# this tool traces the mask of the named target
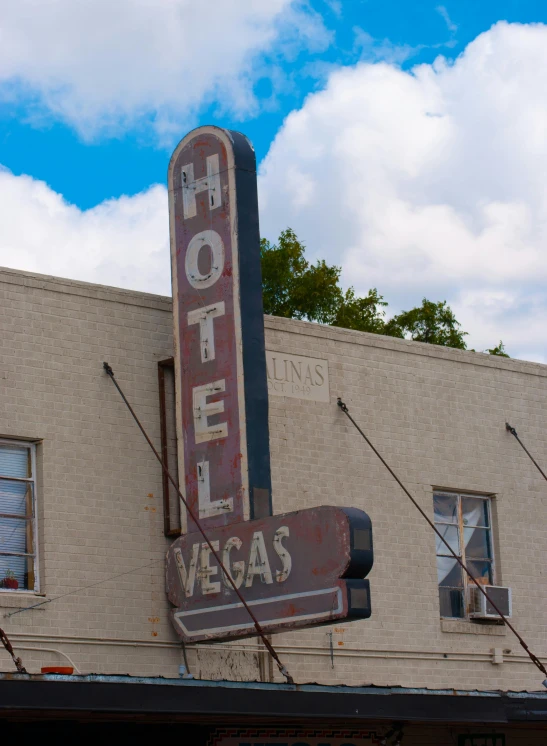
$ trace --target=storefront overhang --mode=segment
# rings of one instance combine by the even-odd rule
[[[547,723],[547,693],[439,690],[400,688],[299,685],[294,686],[249,682],[210,681],[99,675],[79,676],[5,674],[0,674],[0,718],[34,719],[80,719],[89,715],[99,719],[208,723],[237,724],[294,723],[310,725],[327,724],[339,727],[360,726],[373,721],[417,723],[490,724]]]

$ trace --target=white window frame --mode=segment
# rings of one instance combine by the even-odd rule
[[[458,528],[459,557],[467,567],[467,560],[464,543],[464,530],[463,515],[461,505],[462,498],[470,498],[483,500],[487,504],[488,516],[488,528],[490,551],[492,586],[497,584],[497,565],[495,553],[494,538],[493,513],[492,507],[495,496],[491,494],[478,494],[441,489],[433,489],[433,499],[436,495],[443,496],[457,497],[458,515],[458,521],[454,524],[438,522],[434,514],[433,519],[436,527],[444,525],[452,525]],[[440,615],[442,619],[467,621],[471,620],[469,614],[468,591],[469,586],[473,584],[466,572],[462,568],[463,584],[462,588],[464,616],[457,617]],[[451,556],[447,548],[445,555],[436,552],[435,557],[436,571],[438,566],[437,561],[439,556]],[[441,588],[437,581],[437,589]]]
[[[0,438],[0,446],[21,447],[28,448],[30,453],[31,473],[30,477],[22,479],[0,475],[0,480],[24,481],[30,484],[32,493],[32,530],[33,552],[25,553],[23,556],[32,557],[34,561],[34,589],[23,588],[13,589],[0,588],[0,593],[25,593],[36,594],[40,592],[39,552],[37,518],[38,520],[37,501],[36,474],[36,443],[31,441],[27,441],[15,439]],[[22,556],[11,553],[0,551],[0,556]]]

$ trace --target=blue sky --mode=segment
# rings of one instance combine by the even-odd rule
[[[184,0],[119,0],[114,9],[108,0],[45,0],[37,6],[28,0],[0,6],[0,230],[0,264],[154,292],[170,292],[164,181],[170,153],[178,140],[193,126],[210,122],[245,132],[255,144],[259,166],[262,233],[272,240],[287,224],[295,228],[312,255],[342,264],[344,281],[362,292],[375,285],[396,311],[419,303],[422,297],[449,300],[470,336],[470,345],[482,350],[503,339],[512,355],[547,362],[546,337],[540,317],[547,304],[544,278],[547,205],[543,183],[547,124],[547,4],[530,0],[436,2],[393,0],[267,0],[212,0],[204,17],[203,5]],[[326,184],[337,193],[334,202],[324,203]]]
[[[362,56],[380,60],[390,55],[383,47],[385,41],[409,55],[400,63],[404,69],[421,62],[431,62],[441,53],[453,59],[480,33],[502,19],[521,23],[547,21],[547,5],[541,1],[499,0],[460,0],[443,4],[436,2],[409,2],[405,0],[346,0],[338,3],[316,0],[310,7],[322,17],[330,38],[324,48],[314,49],[301,48],[284,58],[275,49],[266,56],[279,64],[286,79],[277,82],[277,90],[267,74],[256,82],[256,94],[260,104],[257,114],[244,116],[224,113],[216,101],[204,105],[196,112],[190,126],[211,123],[244,131],[254,144],[258,160],[262,160],[287,114],[301,105],[307,95],[321,87],[331,66],[355,64]],[[16,174],[29,174],[46,182],[69,201],[84,209],[94,206],[107,198],[140,192],[151,184],[164,182],[172,143],[159,143],[155,132],[148,122],[112,134],[83,139],[73,127],[37,105],[35,96],[23,96],[16,102],[0,102],[0,163]],[[372,37],[370,45],[364,48],[359,43],[359,29]],[[81,179],[81,169],[87,176]]]

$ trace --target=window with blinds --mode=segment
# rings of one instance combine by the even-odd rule
[[[0,592],[28,590],[38,590],[38,582],[36,562],[36,501],[35,478],[35,444],[12,441],[0,440]]]

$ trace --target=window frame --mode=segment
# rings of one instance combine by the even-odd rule
[[[32,594],[36,594],[40,593],[40,578],[38,532],[37,464],[37,458],[36,449],[37,443],[32,441],[14,438],[10,439],[4,437],[0,439],[0,450],[2,446],[17,447],[24,447],[28,449],[30,454],[31,476],[27,478],[17,478],[0,475],[0,481],[14,481],[25,482],[30,485],[32,497],[32,513],[30,518],[32,526],[32,552],[20,553],[6,552],[0,551],[0,556],[8,556],[29,557],[33,559],[34,571],[34,586],[32,589],[26,588],[19,588],[15,589],[5,588],[0,588],[0,593]]]
[[[485,528],[487,532],[490,554],[490,566],[491,582],[484,585],[498,585],[498,574],[495,550],[493,515],[493,500],[496,496],[492,494],[480,494],[476,493],[443,489],[433,489],[433,519],[436,529],[440,526],[455,526],[458,531],[458,545],[459,557],[467,568],[469,560],[473,562],[473,558],[468,560],[465,551],[464,528]],[[487,505],[488,526],[466,526],[463,521],[462,498],[469,498],[481,500]],[[457,523],[438,521],[435,512],[435,499],[438,495],[457,499]],[[469,615],[468,589],[472,582],[465,571],[462,570],[463,616],[448,616],[440,614],[441,619],[467,621],[472,621]],[[446,554],[435,552],[436,570],[438,574],[438,557],[453,557],[446,549]],[[441,587],[437,577],[437,587],[438,593]]]

